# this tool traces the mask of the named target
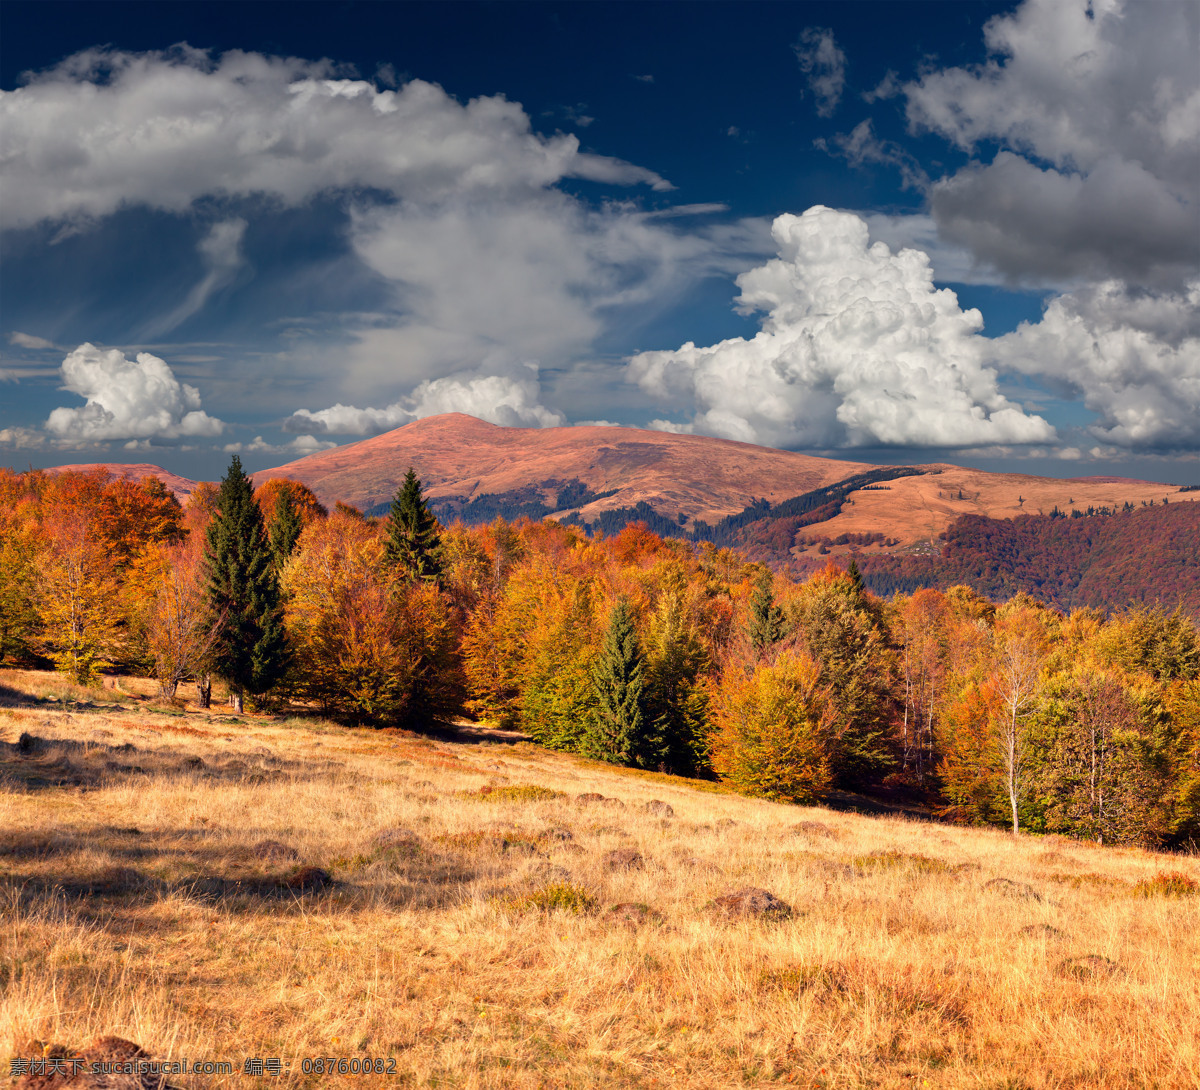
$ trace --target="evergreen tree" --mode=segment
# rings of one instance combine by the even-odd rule
[[[591,756],[613,763],[655,768],[663,757],[663,743],[650,728],[644,704],[645,660],[635,632],[629,603],[623,596],[615,606],[599,654],[592,665],[592,681],[597,703],[584,748]]]
[[[750,605],[751,611],[748,632],[754,651],[761,653],[781,639],[784,631],[784,622],[782,610],[774,602],[772,573],[767,569],[763,569],[756,582]]]
[[[289,490],[281,490],[277,498],[269,531],[270,544],[277,570],[282,568],[293,552],[303,527],[293,496]]]
[[[850,564],[847,570],[847,574],[851,582],[854,593],[860,597],[865,594],[865,584],[855,559],[851,559]]]
[[[442,573],[439,551],[440,540],[437,520],[430,511],[423,497],[422,486],[411,466],[392,502],[387,528],[386,563],[399,571],[404,578],[410,580],[438,580]]]
[[[681,775],[696,776],[709,771],[708,748],[709,739],[708,702],[702,681],[703,672],[709,667],[709,658],[684,612],[680,589],[672,588],[663,592],[651,629],[646,676],[646,714],[652,725],[652,734],[662,738],[664,770]]]
[[[282,677],[288,658],[278,579],[260,509],[254,499],[252,486],[236,454],[218,492],[215,515],[206,532],[205,561],[207,572],[206,597],[218,630],[211,654],[213,671],[228,682],[234,710],[241,713],[243,693],[259,696],[269,691]]]

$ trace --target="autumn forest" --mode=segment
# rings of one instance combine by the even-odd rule
[[[78,684],[96,684],[110,671],[156,677],[164,701],[228,699],[266,713],[319,714],[350,724],[421,729],[465,716],[520,730],[544,746],[619,764],[721,782],[747,794],[806,804],[846,791],[901,800],[948,821],[1168,848],[1194,847],[1200,835],[1200,633],[1182,608],[1079,606],[1066,613],[1031,596],[1013,578],[994,579],[995,602],[964,585],[916,586],[911,572],[896,572],[890,601],[871,593],[854,561],[793,579],[718,544],[663,537],[636,523],[610,534],[548,520],[439,525],[411,471],[389,510],[373,518],[341,503],[328,512],[302,483],[273,478],[255,490],[236,459],[221,485],[201,485],[185,509],[157,479],[109,480],[105,473],[0,472],[0,655],[7,664],[52,664]],[[1033,532],[1078,544],[1086,519],[1063,520],[1049,531],[1005,523],[1015,557]],[[965,557],[974,540],[964,531],[953,545]]]

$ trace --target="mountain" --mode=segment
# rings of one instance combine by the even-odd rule
[[[418,474],[439,518],[481,522],[496,517],[571,517],[609,529],[642,517],[656,530],[693,531],[780,563],[859,548],[873,554],[940,549],[939,535],[963,515],[1001,518],[1149,502],[1199,498],[1174,486],[1114,477],[1059,479],[1020,474],[998,474],[946,464],[894,467],[822,458],[722,439],[619,427],[505,428],[458,413],[425,418],[390,432],[253,474],[257,484],[273,477],[288,477],[306,483],[328,506],[339,499],[371,512],[389,503],[410,465]]]
[[[86,473],[101,469],[106,470],[106,480],[126,479],[138,482],[147,477],[152,476],[158,477],[169,490],[174,493],[179,502],[186,506],[198,482],[185,478],[152,464],[89,463],[64,465],[47,469],[43,472],[52,473],[77,472]]]

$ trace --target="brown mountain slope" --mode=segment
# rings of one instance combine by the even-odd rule
[[[46,469],[47,473],[79,472],[83,473],[102,469],[107,470],[107,480],[126,479],[138,482],[147,477],[153,476],[159,478],[169,491],[174,493],[180,503],[186,506],[198,482],[185,478],[152,464],[89,463],[65,465]]]
[[[614,493],[571,508],[591,522],[600,510],[632,507],[643,500],[662,516],[714,523],[745,508],[755,498],[776,503],[877,467],[862,463],[827,459],[708,437],[613,427],[502,428],[459,413],[425,418],[390,432],[253,474],[257,484],[277,475],[303,481],[329,506],[339,499],[364,509],[390,501],[410,464],[421,478],[431,499],[467,501],[493,495],[554,504],[563,487],[577,480],[592,493]],[[999,474],[945,464],[921,466],[927,472],[856,493],[835,519],[802,528],[801,537],[836,536],[845,533],[881,533],[901,549],[932,540],[962,513],[1007,518],[1023,513],[1140,502],[1200,498],[1200,493],[1180,493],[1177,486],[1110,477],[1064,480],[1019,474]]]
[[[421,479],[431,500],[470,499],[485,495],[533,492],[552,505],[562,486],[577,480],[593,493],[615,491],[613,495],[579,507],[585,519],[599,510],[633,506],[644,500],[662,515],[715,520],[740,511],[756,497],[777,502],[873,467],[705,437],[626,428],[588,426],[539,429],[505,428],[458,413],[425,418],[390,432],[253,474],[256,484],[279,475],[307,484],[329,506],[338,499],[364,509],[391,500],[410,464]]]

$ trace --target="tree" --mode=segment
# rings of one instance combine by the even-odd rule
[[[651,626],[647,663],[645,707],[653,735],[663,740],[663,769],[682,775],[696,775],[708,770],[708,699],[701,680],[710,660],[684,607],[683,596],[686,584],[681,574],[677,581],[663,590]]]
[[[749,677],[740,669],[728,670],[718,686],[714,701],[715,733],[713,739],[712,763],[717,774],[741,792],[781,801],[806,804],[818,800],[833,784],[829,747],[830,735],[837,718],[821,679],[821,668],[809,654],[785,649],[773,663],[761,663]]]
[[[122,618],[119,607],[119,585],[109,551],[96,536],[92,520],[80,511],[72,511],[48,527],[49,546],[38,560],[38,593],[45,650],[60,671],[81,685],[94,683],[101,667],[110,665],[120,643]]]
[[[783,635],[784,625],[783,613],[774,601],[772,572],[768,569],[763,569],[756,580],[750,604],[750,617],[748,627],[748,633],[754,650],[760,654],[779,641]]]
[[[994,672],[994,687],[1000,703],[1000,713],[995,723],[995,743],[999,756],[1011,812],[1012,830],[1015,837],[1019,832],[1019,806],[1028,788],[1028,719],[1039,703],[1041,687],[1040,678],[1041,656],[1033,640],[1027,633],[1018,632],[1003,633]]]
[[[412,580],[435,581],[441,576],[438,523],[423,498],[422,485],[411,466],[392,502],[387,528],[386,563],[401,573],[402,578]]]
[[[304,526],[290,490],[279,489],[277,496],[269,529],[269,538],[272,552],[277,570],[281,570],[283,566],[291,556]]]
[[[214,672],[229,683],[231,701],[237,714],[242,712],[244,692],[261,697],[281,680],[288,662],[286,634],[283,624],[278,578],[260,510],[255,501],[251,482],[244,472],[239,458],[234,455],[217,497],[217,512],[207,528],[205,554],[208,606],[217,630],[211,655]]]
[[[597,704],[585,745],[590,754],[608,762],[656,768],[662,755],[662,740],[653,736],[645,714],[644,697],[646,667],[644,655],[637,638],[628,598],[620,597],[613,609],[600,651],[592,665],[592,678]]]

